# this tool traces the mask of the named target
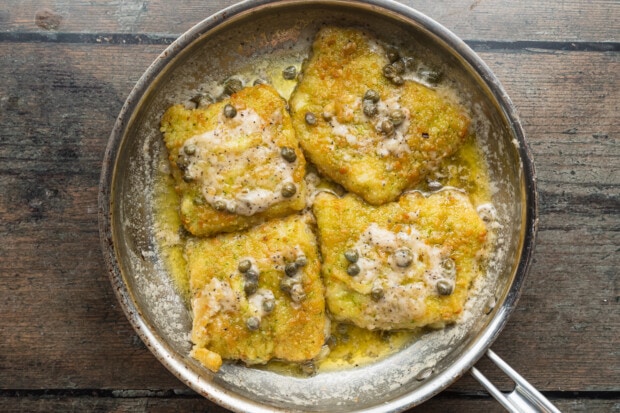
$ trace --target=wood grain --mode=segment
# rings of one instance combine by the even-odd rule
[[[0,410],[6,413],[28,412],[33,413],[53,412],[130,413],[172,413],[183,412],[228,413],[229,411],[206,400],[190,396],[124,397],[120,395],[116,397],[103,397],[95,395],[72,397],[67,397],[51,395],[34,397],[30,396],[24,396],[12,398],[0,397]],[[501,413],[505,411],[494,399],[478,397],[463,398],[450,395],[440,395],[409,411],[417,413],[451,413],[476,412]],[[604,412],[615,413],[620,412],[620,401],[607,399],[550,399],[561,411],[579,413]]]
[[[617,17],[620,13],[620,3],[613,0],[543,2],[536,0],[517,1],[505,0],[458,0],[454,1],[409,0],[400,2],[426,14],[467,40],[516,41],[617,42],[620,25]],[[195,1],[172,2],[164,0],[130,0],[120,1],[92,0],[48,0],[44,1],[26,0],[5,0],[0,7],[0,32],[34,32],[143,33],[179,35],[201,20],[225,7],[235,4],[235,0]],[[62,18],[57,28],[51,32],[37,24],[36,12],[46,8]]]
[[[0,388],[42,388],[111,387],[119,384],[140,387],[152,378],[154,387],[179,385],[150,354],[125,320],[110,287],[100,251],[97,221],[97,187],[104,149],[115,118],[129,89],[162,47],[100,48],[94,52],[87,46],[3,45],[0,49],[3,82],[0,88],[3,132],[0,144],[0,234],[2,241],[0,252],[0,271],[3,287],[0,291],[0,311],[3,332],[9,332],[0,343]],[[141,64],[130,56],[136,52],[146,57]],[[115,66],[109,63],[115,60],[123,63]]]
[[[170,40],[206,16],[234,2],[230,1],[201,1],[5,0],[0,8],[0,258],[0,412],[33,411],[155,412],[184,411],[227,412],[191,392],[155,359],[133,331],[116,302],[100,253],[97,217],[98,182],[104,150],[116,116],[133,85]],[[618,272],[620,265],[620,103],[619,2],[471,0],[452,1],[405,1],[470,41],[504,85],[519,111],[536,164],[540,197],[540,230],[533,263],[517,309],[492,348],[566,412],[620,411],[620,291]],[[503,411],[470,376],[465,376],[444,392],[414,411],[419,412]],[[513,385],[485,359],[479,368],[506,391]],[[56,35],[69,33],[69,43]],[[53,14],[36,14],[46,8]]]
[[[100,255],[97,230],[96,201],[100,162],[114,118],[133,83],[159,51],[159,46],[99,46],[94,53],[91,46],[22,43],[18,46],[0,44],[1,75],[12,80],[1,85],[4,129],[0,150],[1,234],[0,271],[6,288],[0,292],[0,312],[5,331],[16,332],[0,343],[0,388],[176,388],[183,387],[155,361],[134,334],[115,302]],[[617,272],[620,218],[618,124],[616,120],[618,59],[616,54],[511,52],[483,54],[505,85],[520,110],[537,165],[541,198],[541,229],[534,263],[518,309],[494,348],[542,390],[579,391],[587,383],[588,390],[619,391],[617,333],[619,325]],[[574,97],[591,96],[587,110],[574,103]],[[464,381],[455,389],[479,388]]]

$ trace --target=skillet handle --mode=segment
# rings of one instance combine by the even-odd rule
[[[480,371],[473,366],[470,373],[506,410],[512,413],[561,413],[556,407],[527,381],[491,350],[489,349],[486,354],[488,358],[496,364],[516,385],[513,391],[507,394],[496,388]]]

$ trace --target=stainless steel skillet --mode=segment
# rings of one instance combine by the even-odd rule
[[[421,403],[443,390],[469,370],[507,408],[513,411],[558,411],[508,367],[506,372],[518,382],[515,391],[507,396],[496,390],[473,366],[485,353],[498,365],[504,366],[489,348],[504,326],[516,305],[520,290],[531,259],[537,225],[537,197],[533,164],[513,105],[496,78],[476,54],[452,33],[424,15],[392,1],[291,0],[278,2],[247,1],[228,8],[206,19],[185,33],[163,52],[140,79],[128,98],[113,129],[106,152],[100,184],[100,230],[104,255],[117,296],[134,328],[156,357],[173,373],[195,391],[231,410],[241,412],[307,411],[326,412],[384,412],[401,411]],[[154,219],[154,188],[165,162],[165,154],[158,128],[160,116],[169,105],[186,100],[196,91],[237,73],[268,71],[273,65],[300,62],[308,53],[311,40],[318,27],[325,24],[356,26],[371,31],[384,41],[414,50],[417,56],[429,65],[442,68],[446,79],[471,106],[477,135],[487,153],[495,191],[493,201],[497,209],[501,240],[480,290],[468,303],[462,322],[446,329],[429,333],[399,353],[371,365],[342,371],[322,373],[310,378],[296,378],[228,363],[216,374],[212,374],[189,357],[191,318],[181,298],[175,291],[156,242],[157,225]]]

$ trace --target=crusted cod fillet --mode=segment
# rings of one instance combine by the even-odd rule
[[[438,327],[454,321],[461,313],[473,280],[481,274],[487,251],[487,228],[466,196],[457,190],[444,190],[428,196],[415,192],[405,194],[396,202],[377,207],[371,206],[353,194],[341,198],[324,192],[318,196],[313,207],[317,220],[323,262],[322,273],[326,288],[326,303],[335,320],[348,322],[373,330],[410,329],[429,325]]]
[[[327,27],[319,31],[313,44],[311,56],[303,68],[303,76],[290,100],[291,115],[298,139],[306,154],[322,173],[372,204],[379,205],[396,199],[406,189],[416,184],[445,157],[453,154],[465,139],[470,121],[463,108],[443,97],[436,91],[414,81],[404,79],[399,86],[384,76],[383,68],[390,63],[382,46],[365,33],[355,29]],[[370,90],[374,92],[374,96],[366,94]]]
[[[259,85],[241,90],[225,100],[211,104],[205,108],[187,109],[180,105],[173,106],[166,111],[161,120],[161,126],[177,191],[181,196],[180,215],[185,228],[194,235],[207,236],[222,232],[231,232],[247,228],[275,217],[281,217],[299,211],[305,207],[306,190],[304,181],[305,161],[295,136],[285,102],[271,86]]]
[[[320,265],[315,237],[307,223],[307,216],[294,215],[284,219],[275,219],[242,232],[231,234],[221,234],[212,238],[188,240],[186,248],[192,298],[193,319],[192,338],[194,345],[191,355],[216,372],[224,359],[240,360],[248,364],[265,363],[272,359],[299,362],[310,360],[318,354],[324,344],[327,319],[324,302],[324,288],[320,276]]]

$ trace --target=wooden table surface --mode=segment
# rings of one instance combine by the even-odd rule
[[[227,412],[186,388],[153,357],[132,329],[117,302],[104,267],[99,241],[97,209],[98,182],[104,151],[113,124],[128,93],[149,64],[184,30],[234,2],[191,0],[0,0],[0,412],[47,412],[68,411],[125,412]],[[620,264],[620,78],[620,2],[616,0],[459,0],[453,1],[409,0],[403,1],[445,25],[473,47],[497,75],[518,108],[536,164],[540,197],[540,229],[533,262],[518,308],[492,348],[564,411],[620,411],[620,296],[618,275]],[[422,412],[504,411],[467,375],[447,390],[414,410]],[[484,360],[479,366],[506,391],[511,384]]]

